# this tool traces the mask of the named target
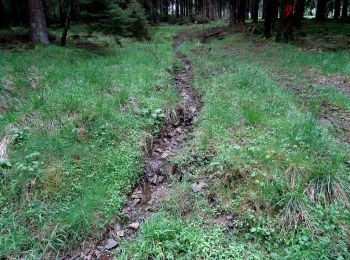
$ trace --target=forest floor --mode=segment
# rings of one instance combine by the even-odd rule
[[[350,95],[350,63],[348,25],[308,23],[296,33],[297,39],[291,44],[279,44],[255,34],[248,28],[245,32],[224,32],[219,38],[213,37],[204,43],[197,37],[214,31],[207,29],[221,24],[194,26],[190,29],[178,26],[163,26],[153,29],[153,41],[140,43],[122,39],[123,47],[117,46],[109,36],[87,36],[90,43],[80,40],[64,49],[57,46],[40,47],[36,49],[16,48],[0,52],[1,73],[0,131],[3,135],[1,144],[1,181],[0,256],[53,257],[72,252],[65,258],[81,258],[162,259],[193,258],[216,259],[257,259],[274,258],[301,259],[330,258],[349,259],[349,189]],[[81,28],[71,33],[72,41]]]

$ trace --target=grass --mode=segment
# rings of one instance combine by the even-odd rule
[[[214,258],[275,259],[346,259],[350,257],[348,246],[350,240],[349,233],[348,187],[350,179],[348,173],[349,147],[337,140],[329,130],[318,121],[318,115],[313,108],[303,102],[304,98],[297,92],[282,88],[280,84],[283,80],[274,73],[283,71],[283,76],[295,79],[297,85],[305,83],[306,68],[316,68],[323,73],[331,73],[347,76],[350,58],[348,52],[318,52],[304,51],[295,46],[269,43],[261,49],[261,38],[235,33],[221,41],[215,40],[205,45],[199,42],[188,42],[181,46],[181,51],[190,57],[192,62],[195,87],[200,90],[203,96],[204,106],[194,128],[194,138],[174,160],[183,171],[183,184],[174,179],[174,196],[165,202],[160,214],[149,220],[141,230],[141,236],[127,246],[123,255],[138,258],[142,255],[151,258],[160,255],[164,258],[196,258],[210,259]],[[230,245],[239,254],[231,255],[227,246],[227,256],[218,250],[207,256],[199,250],[197,245],[182,240],[189,231],[194,239],[198,236],[197,231],[189,227],[198,225],[205,232],[199,236],[205,241],[211,241],[211,235],[219,232],[212,249],[220,248],[220,245]],[[315,84],[316,104],[323,99],[346,106],[347,96],[332,86],[328,89]],[[208,189],[200,194],[193,193],[190,184],[204,178],[210,183]],[[218,225],[217,221],[227,216],[233,216],[234,229],[224,225]],[[179,236],[166,234],[169,228]],[[249,253],[244,248],[254,248]],[[197,252],[188,256],[188,252]]]
[[[10,168],[1,168],[1,178],[0,201],[1,205],[0,226],[0,256],[5,257],[22,255],[35,258],[41,255],[69,250],[79,241],[88,236],[97,237],[105,225],[113,220],[122,207],[125,197],[139,177],[142,168],[143,148],[153,131],[157,131],[158,121],[152,117],[144,116],[143,110],[152,111],[172,106],[177,100],[177,95],[171,86],[172,78],[171,72],[173,59],[171,33],[165,37],[160,29],[154,31],[154,40],[150,42],[134,42],[130,40],[124,40],[124,48],[118,48],[111,37],[96,34],[95,39],[110,42],[110,47],[102,52],[77,49],[72,46],[65,48],[53,45],[41,46],[27,51],[13,50],[5,50],[0,53],[1,73],[1,91],[3,109],[0,122],[0,133],[13,136],[13,142],[8,148]]]
[[[349,96],[336,86],[311,83],[310,77],[327,76],[348,77],[350,55],[347,51],[331,52],[319,52],[304,50],[299,46],[275,44],[269,41],[265,42],[257,36],[234,33],[221,41],[215,40],[204,45],[198,41],[186,42],[179,49],[191,59],[195,87],[201,92],[204,104],[193,130],[193,139],[187,142],[182,152],[173,159],[183,174],[181,183],[174,175],[171,193],[162,203],[160,210],[142,223],[139,236],[131,241],[121,240],[121,259],[193,259],[269,259],[349,259],[349,215],[348,203],[350,178],[348,172],[349,148],[319,121],[323,101],[348,111]],[[123,48],[117,47],[109,36],[97,35],[94,39],[111,46],[99,51],[80,50],[70,46],[64,49],[53,45],[26,51],[12,49],[0,53],[1,98],[0,132],[11,141],[8,151],[8,161],[0,162],[1,176],[0,252],[2,257],[18,257],[37,258],[43,255],[53,256],[72,248],[87,237],[98,237],[103,227],[117,217],[126,196],[141,173],[144,146],[153,133],[157,132],[159,121],[149,115],[176,103],[179,98],[171,86],[173,65],[178,66],[171,48],[172,37],[182,26],[161,26],[152,30],[153,40],[149,42],[135,42],[123,39]],[[203,179],[209,186],[202,192],[194,193],[190,184]],[[313,25],[304,29],[310,33],[319,30]],[[283,88],[283,83],[292,83],[292,88]]]
[[[106,225],[113,222],[118,217],[127,195],[138,180],[143,168],[144,151],[159,127],[159,118],[150,116],[176,104],[179,99],[178,94],[172,85],[174,55],[172,47],[174,35],[184,27],[162,25],[150,29],[152,41],[136,42],[131,39],[119,39],[123,47],[116,43],[114,37],[94,32],[90,33],[87,26],[75,26],[70,29],[67,47],[62,48],[54,43],[48,46],[39,46],[32,50],[25,44],[14,43],[9,47],[4,45],[0,55],[0,64],[2,68],[0,75],[0,137],[5,145],[1,145],[1,154],[7,154],[0,162],[0,257],[14,257],[39,258],[43,256],[54,257],[71,250],[87,239],[93,240],[100,237]],[[89,34],[88,40],[99,44],[100,48],[88,50],[74,47],[74,39],[78,34],[81,41]],[[25,30],[13,27],[7,34],[25,35]],[[59,39],[60,29],[54,28],[49,33]],[[207,26],[215,26],[218,22]]]

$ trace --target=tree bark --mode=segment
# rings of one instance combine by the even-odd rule
[[[243,24],[245,24],[245,14],[246,0],[239,0],[238,3],[238,16],[237,14],[238,23]]]
[[[229,21],[230,19],[229,25],[230,27],[234,26],[237,22],[237,0],[230,0],[230,12]]]
[[[318,0],[317,3],[316,15],[316,19],[319,21],[325,21],[326,19],[326,8],[327,0]]]
[[[178,19],[179,15],[179,0],[176,0],[175,5],[175,10],[176,8],[175,14]]]
[[[34,45],[40,43],[45,44],[49,44],[49,38],[47,30],[45,17],[43,1],[41,0],[28,0],[29,13],[30,33],[30,37]]]
[[[3,5],[2,1],[0,0],[0,17],[2,17],[0,20],[0,27],[4,26],[6,23],[4,18],[5,18],[4,6]]]
[[[348,16],[348,0],[343,0],[342,13],[341,17],[342,19],[346,19]]]
[[[65,22],[65,26],[61,37],[61,46],[65,46],[66,45],[66,41],[67,35],[71,20],[72,1],[73,0],[69,0],[69,4],[68,6],[66,18]]]
[[[277,39],[276,40],[280,42],[287,42],[289,41],[289,37],[292,36],[293,15],[294,0],[285,0],[283,3],[282,10],[282,14],[281,21],[280,30],[277,35]]]
[[[272,15],[272,0],[264,0],[265,13],[265,17],[264,26],[265,30],[264,33],[266,38],[270,38],[271,37],[271,33]]]
[[[254,23],[257,23],[258,21],[259,4],[259,0],[253,0],[252,3],[252,19]]]
[[[296,27],[300,27],[301,25],[301,21],[302,21],[304,17],[305,5],[304,0],[295,0],[297,1],[295,7],[295,25]]]
[[[334,3],[334,18],[335,20],[339,18],[340,16],[341,1],[339,0],[335,0]]]

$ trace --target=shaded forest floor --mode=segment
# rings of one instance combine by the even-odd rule
[[[77,42],[64,49],[57,46],[40,47],[34,50],[17,48],[0,51],[1,77],[0,127],[2,151],[9,160],[1,162],[1,183],[0,248],[1,256],[53,256],[72,250],[87,236],[91,242],[98,240],[109,225],[109,235],[119,244],[104,250],[123,258],[141,259],[150,258],[260,259],[267,258],[313,259],[321,257],[349,259],[349,233],[350,217],[348,208],[350,120],[350,58],[347,41],[349,26],[329,23],[325,26],[309,24],[296,34],[297,40],[289,45],[275,43],[249,31],[226,34],[222,40],[214,39],[204,43],[197,39],[182,38],[177,50],[180,56],[176,57],[173,48],[173,36],[186,27],[162,26],[153,30],[153,41],[140,43],[123,39],[121,48],[109,36],[101,35],[94,36],[100,48],[77,48]],[[187,137],[175,154],[166,157],[174,168],[166,178],[166,193],[140,224],[132,237],[118,234],[119,228],[129,222],[122,210],[126,198],[142,174],[144,157],[161,128],[164,117],[168,120],[181,99],[173,84],[174,69],[183,70],[190,64],[191,84],[201,96],[203,106]],[[329,37],[337,38],[336,48],[323,48],[330,43]],[[188,65],[181,61],[180,57],[187,57]],[[193,27],[203,32],[203,25]]]

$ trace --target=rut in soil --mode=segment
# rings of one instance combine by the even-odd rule
[[[174,86],[179,92],[181,96],[181,103],[174,109],[169,111],[159,134],[149,146],[148,151],[145,156],[145,165],[142,178],[140,182],[133,190],[129,196],[122,212],[126,215],[126,224],[123,225],[118,222],[108,228],[101,239],[98,241],[84,246],[82,250],[73,256],[67,256],[66,259],[111,259],[120,251],[118,240],[122,238],[127,239],[131,239],[137,235],[139,227],[145,219],[158,209],[160,203],[164,197],[169,196],[171,188],[167,180],[170,176],[179,174],[176,165],[171,162],[170,158],[178,153],[185,140],[189,138],[192,125],[196,118],[202,106],[200,95],[193,89],[191,71],[191,64],[187,57],[177,51],[178,47],[184,40],[181,34],[175,38],[173,47],[176,54],[177,59],[181,64],[181,68],[174,68]]]

